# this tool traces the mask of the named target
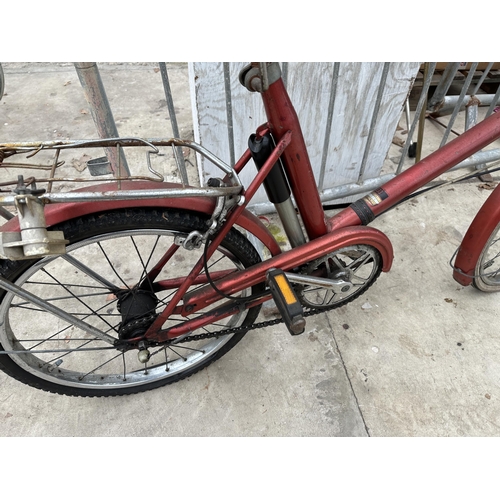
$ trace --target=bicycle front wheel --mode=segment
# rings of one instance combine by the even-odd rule
[[[177,289],[172,285],[166,289],[154,285],[161,283],[182,283],[202,254],[204,249],[187,251],[176,243],[176,236],[186,237],[192,231],[205,231],[207,219],[203,215],[178,210],[128,209],[88,216],[66,222],[52,229],[62,230],[69,242],[66,255],[31,261],[4,262],[1,269],[3,277],[117,340],[123,333],[123,322],[128,319],[132,336],[145,318],[161,313]],[[236,333],[191,342],[159,345],[151,349],[151,358],[146,365],[138,359],[138,349],[118,350],[114,345],[9,292],[2,292],[0,307],[0,352],[0,369],[23,383],[46,391],[75,396],[108,396],[135,393],[155,388],[186,378],[218,359],[241,340],[246,330],[257,318],[259,307],[255,307],[209,325],[194,333],[207,333],[234,327],[244,327]],[[243,269],[259,262],[260,258],[254,247],[239,231],[232,229],[207,264],[210,273],[225,273]],[[120,294],[135,290],[144,278],[166,253],[170,255],[151,287],[152,293],[133,296],[139,301],[119,302]],[[191,318],[173,314],[163,327],[175,326]],[[258,285],[239,293],[240,298],[259,292],[264,285]],[[197,282],[190,290],[207,283],[203,270]],[[133,317],[133,312],[142,307],[142,315]],[[130,309],[130,319],[124,309]]]
[[[473,286],[484,292],[496,292],[500,291],[500,224],[498,224],[492,232],[483,249],[476,264],[474,273]]]

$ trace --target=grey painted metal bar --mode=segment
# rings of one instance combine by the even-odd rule
[[[415,149],[415,163],[421,160],[423,145],[423,139],[425,127],[426,114],[427,100],[428,95],[426,91],[426,93],[422,95],[424,102],[423,106],[418,117],[418,124],[417,141]],[[424,67],[424,79],[427,79],[430,69],[430,64],[427,62],[425,62]],[[417,119],[417,117],[414,118]]]
[[[401,156],[396,172],[398,175],[402,170],[406,156],[407,156],[410,145],[415,129],[420,118],[421,113],[427,100],[427,95],[432,79],[435,69],[436,65],[435,61],[429,64],[428,73],[424,80],[422,89],[420,97],[416,107],[414,118],[412,125],[408,133],[407,139],[403,148]]]
[[[479,106],[488,106],[495,101],[495,95],[491,94],[481,94],[472,96],[466,95],[461,101],[459,96],[445,96],[442,102],[442,107],[437,110],[436,112],[432,112],[432,116],[437,117],[448,115],[455,109],[459,100],[461,102],[460,111],[463,111],[467,106],[470,103],[471,99],[475,99],[479,100]]]
[[[114,344],[116,340],[115,338],[103,332],[59,308],[55,306],[51,303],[42,299],[22,288],[10,282],[2,276],[0,276],[0,288],[12,293],[52,314],[90,334],[110,344]]]
[[[172,93],[171,91],[166,63],[160,61],[159,66],[167,104],[172,131],[175,138],[180,138],[175,109],[174,106]],[[178,161],[178,167],[182,182],[185,184],[189,184],[182,147],[176,146],[177,154],[176,158]]]
[[[488,95],[486,100],[481,94],[478,98],[476,95],[484,81],[488,73],[491,69],[494,63],[490,62],[477,83],[473,91],[471,96],[467,99],[466,107],[466,111],[465,130],[469,129],[477,124],[478,116],[478,111],[479,105],[483,104],[487,104],[488,98],[493,97]],[[482,162],[475,164],[475,168],[479,170],[483,169],[486,165]]]
[[[324,186],[324,182],[328,152],[331,134],[335,100],[336,98],[338,81],[339,77],[340,63],[337,62],[333,64],[333,69],[330,95],[328,111],[322,155],[318,185],[320,190],[322,190]]]
[[[498,103],[500,98],[500,86],[499,86],[493,98],[492,102],[489,107],[486,114],[486,117],[489,117],[491,115]]]
[[[469,103],[466,107],[465,122],[465,130],[468,130],[477,124],[478,118],[478,105],[476,100],[471,99]],[[481,169],[484,167],[484,163],[476,165],[476,169]]]
[[[0,65],[0,101],[2,98],[4,93],[5,83],[4,74],[1,63]]]
[[[282,62],[281,64],[282,74],[282,78],[285,88],[287,87],[288,77],[288,62]]]
[[[7,220],[9,220],[15,217],[13,214],[4,208],[2,207],[0,207],[0,216]]]
[[[367,161],[373,136],[382,98],[384,91],[387,78],[389,71],[390,63],[385,62],[383,68],[381,76],[377,95],[371,120],[369,132],[366,144],[358,177],[358,183],[362,183],[363,179]]]
[[[449,170],[453,171],[458,169],[476,166],[500,160],[500,149],[492,149],[494,150],[483,151],[476,153],[470,157],[460,163],[451,169]]]
[[[98,132],[99,136],[103,138],[118,137],[118,133],[98,68],[95,62],[75,62],[74,65],[91,111],[92,116]],[[131,175],[124,152],[113,149],[105,149],[106,155],[115,174],[119,175],[118,169],[122,169],[122,174]]]
[[[396,176],[396,174],[386,174],[379,177],[365,180],[361,184],[355,183],[343,185],[328,189],[323,191],[320,196],[322,203],[333,201],[356,195],[362,196],[378,188]],[[479,164],[489,163],[500,160],[500,148],[495,150],[485,151],[478,153],[463,161],[451,169],[450,171],[473,167]],[[262,215],[275,212],[275,207],[270,203],[260,203],[251,206],[250,210],[258,215]]]
[[[364,180],[361,184],[357,183],[351,183],[327,189],[320,194],[320,198],[323,203],[347,197],[353,195],[369,193],[395,177],[395,174],[387,174],[376,178]],[[249,207],[251,211],[258,215],[261,215],[275,212],[275,208],[273,204],[269,203],[259,203]]]
[[[489,62],[481,77],[477,83],[472,93],[472,95],[476,95],[487,76],[489,72],[493,66],[494,62]]]
[[[456,118],[459,112],[468,90],[472,81],[473,76],[476,69],[478,65],[478,62],[472,64],[466,80],[462,86],[461,92],[458,99],[454,110],[449,120],[448,125],[446,129],[439,147],[443,147],[446,143]]]
[[[234,133],[232,105],[231,81],[229,63],[224,61],[223,66],[224,81],[227,124],[228,139],[229,145],[230,164],[233,165],[235,164],[235,156]]]
[[[396,176],[391,173],[378,177],[364,180],[360,183],[352,183],[323,190],[320,196],[322,202],[338,199],[353,195],[366,193],[376,189]]]
[[[456,73],[459,68],[460,64],[459,62],[454,62],[448,64],[444,70],[443,75],[438,84],[432,96],[427,105],[427,110],[432,110],[440,104],[446,95],[455,77]]]

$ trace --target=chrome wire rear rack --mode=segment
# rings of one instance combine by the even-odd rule
[[[241,186],[238,176],[232,168],[201,145],[194,142],[174,138],[168,139],[147,139],[135,138],[116,138],[66,141],[25,142],[0,144],[0,176],[4,177],[5,172],[12,169],[16,172],[20,169],[36,171],[37,175],[25,179],[26,184],[39,183],[46,183],[46,192],[51,193],[54,183],[67,182],[65,183],[102,182],[101,176],[109,175],[113,181],[117,181],[120,190],[120,181],[127,180],[145,180],[157,182],[165,181],[165,176],[152,167],[151,156],[161,157],[166,155],[158,148],[171,147],[176,169],[176,176],[185,187],[188,183],[187,176],[179,161],[179,153],[188,150],[192,150],[206,158],[226,174],[230,186]],[[85,172],[90,175],[65,176],[58,175],[62,168],[68,164],[62,158],[62,154],[68,150],[102,148],[107,152],[105,157],[92,158],[88,155],[88,161],[76,169],[81,173]],[[148,175],[134,175],[130,174],[124,153],[124,148],[140,148],[147,147],[145,152]],[[16,155],[25,155],[26,160],[30,160],[35,156],[40,157],[48,153],[52,154],[51,158],[46,157],[38,163],[12,161]],[[0,182],[0,188],[19,184],[17,178]]]

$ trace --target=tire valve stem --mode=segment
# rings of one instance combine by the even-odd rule
[[[149,351],[146,346],[145,342],[140,342],[138,346],[139,347],[138,358],[139,362],[145,364],[150,360],[151,355]]]
[[[59,359],[55,361],[54,364],[53,364],[48,367],[48,371],[51,373],[52,372],[57,368],[63,363],[63,360],[61,359]]]

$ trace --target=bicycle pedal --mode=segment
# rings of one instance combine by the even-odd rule
[[[273,269],[267,272],[267,278],[270,290],[276,305],[289,331],[293,335],[299,335],[305,331],[305,320],[303,316],[303,309],[302,305],[299,301],[295,292],[283,271],[279,269]]]

